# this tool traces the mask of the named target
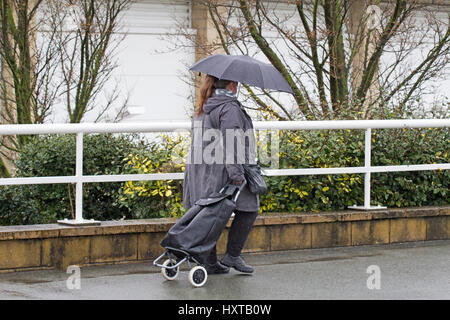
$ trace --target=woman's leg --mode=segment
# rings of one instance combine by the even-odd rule
[[[223,265],[218,262],[217,259],[216,247],[215,245],[208,255],[205,262],[204,266],[206,269],[208,274],[221,274],[228,273],[230,269],[229,268],[229,267]]]
[[[216,244],[211,251],[209,253],[205,261],[207,265],[213,265],[217,263],[217,257],[216,248]]]
[[[258,212],[249,212],[234,210],[235,215],[229,231],[226,256],[224,261],[226,262],[225,266],[231,266],[243,272],[252,272],[253,270],[250,266],[246,265],[240,257],[241,252],[244,246],[255,220],[257,216]],[[205,264],[208,272],[212,274],[217,273],[226,273],[230,270],[219,263],[217,263],[217,258],[216,247],[215,245],[206,258]],[[239,258],[238,261],[234,261],[233,258]],[[231,256],[231,260],[227,258]]]
[[[245,263],[245,262],[240,255],[246,241],[250,232],[254,222],[257,216],[257,212],[247,212],[239,211],[235,210],[235,216],[228,234],[227,252],[222,259],[221,262],[224,266],[232,267],[241,272],[248,273],[253,273],[253,268]]]
[[[259,212],[249,212],[236,210],[234,211],[235,215],[233,221],[228,234],[227,253],[232,256],[235,257],[239,257],[244,246],[258,213]]]

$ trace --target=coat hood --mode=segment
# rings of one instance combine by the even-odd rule
[[[214,92],[211,97],[208,99],[203,107],[203,112],[207,114],[208,114],[213,110],[219,106],[228,103],[234,102],[238,103],[237,97],[231,97],[227,95],[220,94],[218,95]]]

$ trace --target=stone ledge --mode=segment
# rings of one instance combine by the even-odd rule
[[[266,252],[278,250],[291,250],[346,246],[385,244],[412,241],[445,240],[450,239],[450,206],[437,207],[388,209],[376,211],[357,211],[349,210],[330,212],[289,214],[290,213],[276,213],[260,215],[256,221],[247,241],[244,252]],[[164,251],[159,242],[177,219],[160,219],[112,221],[103,222],[98,226],[75,227],[55,224],[0,227],[0,273],[25,270],[54,268],[63,269],[70,265],[86,265],[124,263],[153,260]],[[229,229],[226,228],[218,241],[217,252],[222,255],[226,249]]]
[[[171,226],[175,223],[176,219],[161,218],[161,219],[128,220],[120,221],[107,221],[101,222],[101,225],[95,226],[79,226],[75,227],[56,224],[29,225],[17,226],[0,226],[0,240],[39,239],[59,237],[65,237],[88,236],[101,235],[120,234],[168,231]]]
[[[10,226],[0,226],[0,240],[40,239],[62,237],[70,237],[104,235],[158,232],[167,232],[176,221],[176,218],[160,218],[158,219],[126,220],[120,221],[104,221],[98,226],[92,226],[76,227],[53,224]],[[438,207],[399,208],[371,211],[360,211],[348,210],[313,213],[273,213],[260,215],[255,222],[255,226],[270,225],[303,224],[334,222],[364,221],[381,219],[412,218],[440,216],[445,216],[450,215],[450,206]],[[231,223],[226,224],[229,227]]]

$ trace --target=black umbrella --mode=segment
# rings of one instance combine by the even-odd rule
[[[229,80],[244,83],[248,85],[266,89],[271,89],[291,93],[293,93],[291,88],[278,70],[272,65],[257,60],[246,55],[230,55],[216,54],[203,59],[192,66],[189,70],[196,71],[208,74],[220,79]]]

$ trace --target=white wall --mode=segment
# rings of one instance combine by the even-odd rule
[[[126,14],[124,18],[124,28],[128,34],[120,46],[119,65],[116,74],[123,84],[123,88],[129,95],[129,116],[123,121],[168,120],[182,120],[189,119],[189,112],[192,107],[191,97],[193,93],[192,88],[182,78],[189,75],[188,67],[195,62],[195,55],[194,48],[187,47],[188,43],[184,37],[176,34],[180,26],[190,28],[190,1],[177,1],[169,0],[159,1],[139,0]],[[194,29],[189,31],[195,36]]]
[[[195,62],[195,51],[183,37],[176,34],[181,25],[195,37],[195,30],[190,29],[190,1],[174,0],[138,0],[123,16],[123,28],[117,36],[127,35],[117,50],[118,66],[111,81],[104,90],[107,95],[117,90],[120,97],[115,106],[116,109],[127,99],[127,116],[123,121],[182,120],[188,120],[193,107],[192,102],[193,88],[185,81],[190,74],[187,68]],[[269,15],[275,15],[280,19],[279,23],[299,32],[304,32],[293,4],[271,2],[268,6],[270,10]],[[313,81],[309,79],[308,71],[294,58],[284,54],[287,59],[312,96],[316,96]],[[278,38],[276,33],[270,26],[264,25],[264,33],[280,52],[288,52],[287,44]],[[49,120],[55,122],[67,122],[64,100],[61,98]],[[436,85],[438,92],[444,95],[449,92],[450,82],[449,71],[446,70],[447,77],[434,82],[429,85]],[[287,109],[296,110],[295,102],[291,95],[284,93],[273,93]],[[407,59],[407,63],[414,65],[425,52],[427,48],[419,48]],[[100,99],[97,108],[86,115],[85,122],[93,121],[105,100]],[[250,54],[263,61],[268,59],[254,46],[249,48]],[[382,59],[382,64],[388,64],[390,60],[389,54],[385,54]],[[425,96],[427,103],[432,103],[432,96]],[[238,25],[237,17],[229,22]],[[114,115],[114,110],[110,115],[111,119]]]
[[[106,102],[108,97],[117,93],[118,97],[107,117],[109,120],[113,119],[120,107],[126,102],[127,112],[123,121],[173,120],[184,120],[189,119],[189,112],[192,108],[192,88],[183,79],[183,75],[189,75],[188,67],[194,63],[195,57],[194,49],[182,45],[188,42],[177,34],[178,26],[183,26],[195,37],[195,31],[189,29],[190,23],[190,1],[174,0],[138,0],[123,15],[121,22],[122,27],[116,35],[116,39],[124,38],[116,50],[117,66],[110,80],[102,91],[94,109],[85,115],[84,122],[93,122]],[[61,97],[57,102],[52,113],[48,119],[49,122],[67,122],[68,118],[65,103],[65,97]],[[38,40],[43,38],[38,35]]]

